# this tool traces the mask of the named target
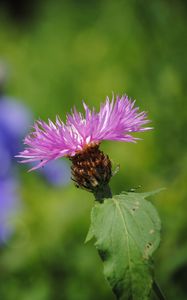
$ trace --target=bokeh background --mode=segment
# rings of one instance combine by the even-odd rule
[[[113,142],[102,143],[102,149],[110,155],[114,165],[120,165],[120,170],[111,183],[112,191],[116,193],[141,185],[140,191],[147,191],[161,187],[168,188],[152,199],[162,219],[162,239],[160,247],[155,256],[155,267],[156,277],[168,299],[187,299],[187,150],[187,142],[186,138],[187,118],[186,90],[187,84],[187,5],[185,0],[159,0],[155,1],[141,0],[107,0],[99,1],[69,0],[63,1],[45,0],[0,0],[0,57],[2,68],[0,76],[1,95],[0,102],[11,98],[12,104],[17,102],[31,113],[34,119],[41,118],[45,120],[49,117],[54,120],[56,113],[63,118],[73,105],[82,111],[82,98],[91,106],[99,107],[99,103],[105,100],[106,95],[127,93],[131,97],[137,100],[137,104],[148,113],[155,131],[140,134],[144,140],[135,145]],[[77,190],[69,180],[69,166],[63,160],[63,184],[51,184],[52,173],[46,181],[38,172],[27,173],[28,166],[19,166],[13,157],[12,152],[8,152],[11,159],[11,171],[5,177],[4,149],[0,153],[0,174],[3,178],[0,183],[0,300],[75,300],[114,299],[107,282],[103,279],[102,264],[92,242],[84,244],[89,225],[89,214],[93,204],[93,196],[84,191]],[[11,107],[2,115],[10,120],[16,116]],[[21,148],[21,136],[11,141],[11,146],[18,142]],[[26,125],[21,126],[24,130],[29,129]],[[0,134],[0,142],[4,141]]]

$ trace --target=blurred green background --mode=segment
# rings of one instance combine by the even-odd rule
[[[137,0],[117,1],[107,0],[99,1],[71,0],[63,1],[41,0],[29,2],[20,0],[17,5],[12,1],[0,1],[0,57],[10,65],[12,75],[7,88],[8,94],[20,99],[34,112],[35,118],[54,119],[57,113],[63,118],[73,105],[82,111],[82,98],[91,106],[99,107],[99,103],[105,100],[106,95],[127,93],[131,97],[137,100],[137,104],[143,109],[147,111],[154,127],[154,131],[140,134],[145,139],[137,144],[129,144],[113,142],[104,142],[101,147],[110,157],[115,165],[120,164],[120,172],[112,179],[111,186],[115,194],[142,184],[141,192],[166,186],[166,190],[152,199],[160,214],[162,221],[162,239],[160,247],[155,256],[155,270],[157,278],[168,299],[187,299],[187,220],[186,216],[187,204],[187,142],[186,138],[187,118],[186,90],[187,84],[187,65],[186,61],[187,45],[187,5],[185,0],[173,1],[165,0],[149,1]],[[93,204],[93,196],[84,191],[77,190],[72,183],[65,187],[56,189],[46,185],[40,177],[23,169],[22,174],[22,186],[20,192],[24,202],[24,209],[15,222],[15,233],[8,243],[0,249],[0,300],[71,300],[114,299],[109,287],[102,274],[102,264],[92,242],[83,244],[89,225],[89,214]]]

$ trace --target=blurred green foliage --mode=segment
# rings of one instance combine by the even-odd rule
[[[11,82],[8,86],[8,93],[23,100],[34,112],[36,118],[54,118],[57,113],[63,118],[73,105],[82,110],[82,98],[91,106],[99,107],[99,103],[108,95],[112,98],[112,92],[120,94],[125,93],[136,99],[139,106],[148,111],[155,131],[139,134],[144,140],[135,145],[113,142],[105,142],[102,146],[103,150],[108,153],[114,164],[120,164],[120,171],[112,180],[111,185],[114,193],[118,193],[122,190],[142,185],[142,190],[147,191],[164,186],[168,188],[153,200],[161,216],[163,232],[161,245],[155,257],[156,276],[168,299],[186,299],[187,291],[187,240],[186,236],[187,226],[186,214],[187,204],[186,184],[187,180],[187,142],[186,138],[187,116],[186,91],[187,81],[186,73],[187,69],[186,59],[187,45],[186,33],[187,19],[187,6],[185,1],[163,0],[154,1],[120,0],[87,1],[80,0],[52,1],[36,1],[36,13],[28,22],[12,19],[6,10],[0,9],[0,56],[9,63],[12,70]],[[89,213],[93,204],[93,197],[87,193],[76,189],[72,184],[66,188],[56,189],[46,186],[42,180],[34,174],[29,174],[22,170],[23,184],[20,192],[24,201],[24,211],[15,221],[16,232],[11,241],[0,250],[0,300],[59,300],[64,299],[71,300],[114,299],[102,273],[102,264],[92,244],[83,244],[89,225]]]

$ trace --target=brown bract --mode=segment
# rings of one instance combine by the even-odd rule
[[[71,171],[72,169],[72,179],[76,182],[76,186],[87,190],[94,193],[94,194],[103,189],[103,187],[107,186],[112,176],[112,172],[111,168],[112,168],[111,162],[108,156],[103,153],[99,148],[99,143],[92,143],[87,145],[84,149],[80,151],[75,155],[69,158],[72,162]]]

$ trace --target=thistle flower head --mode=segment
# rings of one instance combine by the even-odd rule
[[[72,157],[85,149],[90,145],[97,145],[104,140],[113,140],[125,142],[135,142],[137,139],[131,133],[145,131],[152,128],[143,126],[149,122],[149,121],[145,112],[139,112],[139,108],[135,106],[135,101],[132,101],[125,95],[121,97],[118,96],[110,101],[108,97],[105,102],[101,104],[99,112],[96,112],[94,108],[92,110],[83,102],[85,114],[77,112],[76,108],[73,109],[72,114],[67,114],[67,119],[65,124],[57,115],[55,123],[48,119],[48,123],[40,120],[36,121],[33,128],[34,130],[25,138],[24,143],[27,147],[17,157],[23,158],[22,163],[37,161],[38,163],[32,170],[45,165],[48,161],[65,156]]]

